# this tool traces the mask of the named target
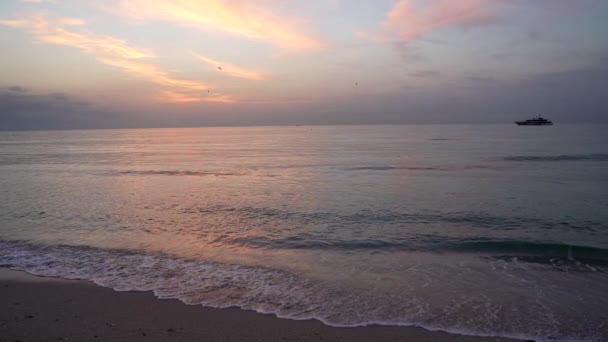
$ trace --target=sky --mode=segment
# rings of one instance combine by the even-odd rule
[[[0,0],[0,130],[322,124],[499,123],[507,123],[541,114],[557,122],[608,122],[608,0],[137,0]]]

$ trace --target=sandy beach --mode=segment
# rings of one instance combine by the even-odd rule
[[[186,305],[176,300],[159,300],[149,292],[119,292],[98,286],[90,282],[38,277],[21,272],[0,268],[0,305],[3,309],[0,313],[0,341],[155,341],[457,341],[461,342],[476,341],[510,341],[502,338],[461,336],[440,332],[431,332],[421,328],[395,327],[378,327],[342,328],[329,327],[318,321],[299,321],[283,319],[238,309],[218,309]]]

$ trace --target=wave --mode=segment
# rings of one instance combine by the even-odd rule
[[[128,171],[123,171],[111,172],[107,175],[123,175],[127,176],[148,175],[153,175],[176,176],[236,176],[243,175],[240,173],[225,172],[211,171],[187,171],[167,170],[163,171],[145,170],[132,170]]]
[[[235,238],[224,238],[214,241],[228,244],[254,248],[273,249],[301,249],[346,250],[350,251],[359,250],[394,250],[416,252],[424,252],[447,253],[455,252],[473,254],[490,254],[500,256],[540,256],[552,258],[580,259],[593,264],[605,264],[608,259],[608,249],[594,247],[547,242],[508,240],[467,239],[459,240],[438,237],[408,241],[391,241],[379,239],[340,240],[315,238],[308,235],[297,235],[279,239],[263,237]]]
[[[342,168],[342,170],[349,171],[385,171],[396,170],[419,171],[454,171],[477,170],[482,170],[487,169],[494,170],[499,169],[498,167],[486,165],[471,165],[449,166],[402,166],[380,165],[375,166],[362,166],[348,167]]]
[[[286,271],[265,267],[224,264],[190,259],[182,259],[159,253],[114,249],[104,249],[81,246],[58,246],[36,245],[20,241],[0,241],[0,266],[28,272],[35,275],[86,280],[120,291],[153,291],[158,298],[175,298],[192,305],[202,305],[219,308],[236,307],[292,319],[316,319],[333,326],[395,325],[400,326],[419,326],[431,330],[440,330],[462,334],[486,336],[500,336],[541,340],[548,336],[560,336],[566,339],[601,340],[608,336],[604,328],[595,331],[581,325],[563,335],[561,322],[532,318],[537,316],[539,308],[529,307],[510,319],[503,318],[492,320],[497,310],[511,310],[501,306],[500,298],[478,297],[486,285],[469,278],[469,274],[480,274],[479,266],[470,270],[464,265],[455,264],[449,273],[444,265],[436,269],[411,269],[418,276],[447,277],[450,281],[440,278],[430,283],[424,278],[424,294],[434,293],[425,286],[434,286],[436,291],[456,281],[466,281],[454,288],[473,288],[465,292],[471,296],[462,297],[456,296],[441,304],[440,296],[429,301],[412,291],[410,282],[387,293],[381,286],[368,289],[331,282],[313,280]],[[505,275],[505,287],[515,274],[509,274],[503,265],[497,276]],[[527,298],[533,303],[536,297],[520,297],[518,303]],[[517,281],[512,286],[523,286],[528,283]],[[513,267],[520,273],[521,267]],[[584,324],[596,324],[586,320]]]
[[[308,313],[319,303],[314,302],[314,293],[322,290],[313,284],[288,272],[262,267],[222,264],[197,260],[181,259],[158,253],[152,253],[115,249],[102,249],[84,246],[57,246],[35,245],[19,241],[0,241],[0,266],[24,271],[36,275],[74,279],[89,280],[99,285],[112,288],[118,291],[152,291],[160,298],[177,298],[188,304],[200,304],[221,308],[235,306],[266,313],[274,313],[299,319],[315,318]]]
[[[503,160],[508,161],[520,162],[527,161],[549,162],[568,161],[608,161],[608,154],[597,153],[595,154],[589,154],[567,155],[545,155],[513,156],[508,156],[503,158]]]
[[[346,240],[318,239],[296,235],[284,238],[269,238],[260,236],[244,238],[221,238],[214,241],[226,244],[235,245],[253,248],[272,249],[318,249],[341,250],[402,250],[413,251],[420,250],[411,244],[387,241],[379,239]]]
[[[411,213],[388,210],[362,210],[351,214],[319,211],[307,212],[264,207],[248,207],[213,206],[202,208],[186,208],[183,212],[187,214],[198,213],[205,215],[226,214],[242,216],[248,219],[265,219],[272,218],[278,220],[290,221],[290,226],[298,226],[317,225],[330,226],[335,225],[362,226],[414,224],[454,224],[498,230],[508,230],[524,228],[528,229],[533,228],[546,230],[553,229],[559,229],[583,231],[602,231],[608,228],[604,223],[589,220],[585,221],[570,221],[542,219],[527,217],[508,217],[483,214],[473,212],[429,213]]]
[[[512,240],[467,239],[461,242],[449,244],[446,249],[453,251],[476,252],[498,254],[504,254],[520,256],[534,256],[557,257],[572,259],[583,259],[591,261],[597,261],[600,265],[605,263],[601,261],[608,261],[608,249],[604,248],[565,244],[563,243]]]

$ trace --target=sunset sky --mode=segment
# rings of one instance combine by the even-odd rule
[[[593,0],[279,0],[1,0],[0,11],[0,129],[80,128],[308,124],[511,122],[541,113],[557,121],[608,121],[608,0]]]

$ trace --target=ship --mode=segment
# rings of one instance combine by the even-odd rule
[[[554,125],[551,121],[541,117],[542,116],[538,116],[538,117],[531,119],[530,119],[523,121],[518,121],[514,122],[518,125],[523,126],[539,126]]]

